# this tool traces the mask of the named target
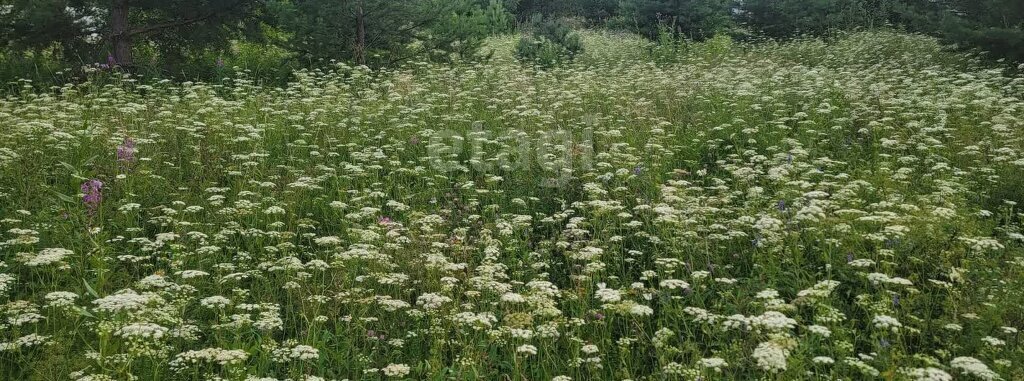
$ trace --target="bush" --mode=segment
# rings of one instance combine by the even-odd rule
[[[500,1],[492,0],[486,8],[469,0],[452,1],[454,11],[437,19],[427,28],[425,36],[421,38],[423,47],[432,61],[451,63],[459,62],[482,61],[489,59],[492,52],[482,52],[483,40],[489,35],[504,32],[511,24],[511,17],[504,9]]]
[[[565,21],[549,19],[541,22],[536,22],[532,31],[521,38],[516,47],[516,56],[520,61],[532,63],[542,67],[551,67],[566,62],[570,62],[578,55],[583,52],[583,44],[580,36],[569,27]]]
[[[726,0],[678,0],[674,1],[652,0],[622,0],[620,4],[620,17],[611,21],[612,26],[630,29],[652,40],[658,39],[660,34],[667,31],[663,28],[668,27],[668,31],[675,38],[681,38],[696,41],[701,41],[711,38],[717,34],[730,31],[733,27],[731,12],[732,1]]]

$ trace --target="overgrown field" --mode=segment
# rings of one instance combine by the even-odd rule
[[[828,43],[814,41],[748,46],[717,40],[672,51],[626,36],[586,33],[586,54],[573,65],[545,71],[522,67],[510,55],[515,37],[492,41],[498,52],[493,62],[465,68],[422,64],[380,73],[340,65],[333,71],[307,72],[287,88],[260,87],[240,77],[219,84],[98,81],[5,97],[0,104],[0,377],[7,380],[686,380],[797,379],[1024,380],[1024,243],[1020,209],[1024,196],[1024,79],[944,50],[929,38],[873,31]]]

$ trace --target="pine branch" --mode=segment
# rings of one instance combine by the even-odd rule
[[[162,31],[168,29],[180,27],[208,20],[233,10],[239,7],[247,1],[245,0],[239,0],[227,7],[207,13],[203,15],[176,21],[149,25],[138,28],[132,29],[126,32],[130,36],[131,36]]]

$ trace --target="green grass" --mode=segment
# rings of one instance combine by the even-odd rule
[[[887,32],[857,33],[831,43],[816,41],[747,45],[719,40],[666,52],[630,35],[584,32],[585,52],[574,64],[546,71],[522,66],[511,55],[516,36],[494,38],[492,62],[458,67],[419,63],[378,73],[347,66],[297,72],[287,87],[260,86],[250,79],[178,84],[110,75],[51,91],[22,92],[0,102],[0,379],[285,379],[546,380],[923,379],[1021,379],[1024,360],[1017,330],[1024,325],[1024,282],[1019,197],[1024,163],[1024,80],[947,50],[931,38]],[[92,178],[103,182],[98,203],[84,203],[81,185]]]

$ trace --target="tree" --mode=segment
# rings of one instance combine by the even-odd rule
[[[510,4],[515,6],[509,9],[514,12],[518,21],[523,24],[529,24],[536,15],[545,18],[557,18],[580,17],[592,24],[602,23],[616,15],[620,0],[516,0]]]
[[[745,24],[764,35],[776,38],[782,38],[800,35],[809,35],[820,36],[839,30],[880,27],[891,21],[901,2],[896,0],[744,0],[740,17]]]
[[[310,61],[341,60],[373,66],[386,66],[420,55],[442,56],[437,50],[450,50],[461,56],[467,56],[479,46],[483,37],[500,26],[483,25],[492,22],[511,22],[494,14],[504,12],[501,3],[483,3],[477,0],[284,0],[273,3],[278,26],[288,34],[278,43]],[[488,4],[486,10],[481,4]]]
[[[948,0],[942,3],[946,8],[947,16],[939,35],[948,41],[962,46],[978,48],[987,51],[995,57],[1006,58],[1019,62],[1024,62],[1024,1],[1016,0]],[[953,17],[947,15],[952,13]]]
[[[559,1],[551,0],[517,0],[516,17],[520,23],[528,23],[536,14],[547,18],[558,17],[565,17],[575,15],[579,9],[579,0],[563,0]]]
[[[420,35],[422,49],[431,60],[439,62],[471,61],[490,57],[490,53],[484,55],[480,54],[485,38],[490,35],[503,33],[512,29],[512,16],[506,10],[500,1],[491,0],[485,5],[477,0],[450,0],[455,8],[446,15],[443,15],[425,29]]]
[[[661,31],[667,27],[669,32],[675,37],[683,37],[695,40],[704,40],[730,28],[732,23],[731,14],[734,5],[732,0],[621,0],[619,11],[624,23],[650,39],[656,39]]]
[[[530,32],[521,37],[516,46],[515,55],[521,62],[531,63],[546,68],[552,67],[564,62],[572,61],[575,57],[583,52],[583,44],[579,34],[572,30],[562,19],[552,18],[544,19],[538,15],[531,23]]]
[[[252,24],[256,22],[262,2],[257,0],[7,0],[13,2],[0,12],[0,36],[12,49],[44,49],[59,45],[66,55],[90,56],[106,51],[112,63],[125,67],[133,66],[135,45],[139,41],[151,42],[158,51],[169,55],[180,54],[182,50],[197,46],[226,45],[231,37],[237,36],[239,32],[252,29]]]
[[[619,0],[581,0],[581,7],[580,16],[594,24],[601,24],[618,15],[619,7]]]

